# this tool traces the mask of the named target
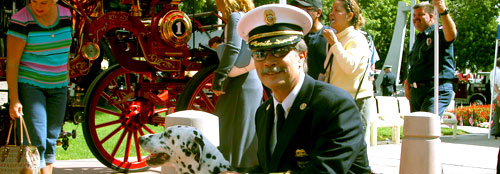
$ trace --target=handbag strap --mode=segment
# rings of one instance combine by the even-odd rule
[[[21,128],[21,132],[22,132],[23,128],[22,126],[24,126],[24,131],[25,131],[29,146],[30,144],[31,146],[31,141],[29,136],[26,124],[22,116],[20,117],[20,121],[21,123],[19,124],[22,124]],[[22,134],[22,133],[21,134],[21,145],[23,141]]]
[[[20,145],[24,144],[23,143],[23,129],[26,134],[27,140],[28,140],[28,144],[31,145],[31,141],[27,130],[27,127],[22,116],[21,115],[19,123],[20,125]],[[6,144],[7,145],[9,144],[10,136],[12,131],[12,127],[14,126],[14,130],[18,130],[16,128],[17,125],[16,125],[14,120],[11,120],[11,124],[9,129],[9,133],[7,137]],[[17,142],[16,136],[14,136],[14,144],[18,143]]]
[[[361,87],[362,84],[365,76],[370,64],[370,59],[372,58],[369,58],[367,62],[367,65],[365,70],[361,78],[361,80],[358,86],[357,90],[355,94],[354,99],[355,101],[357,98],[357,96]],[[372,57],[374,56],[374,52],[372,49]],[[372,46],[371,44],[370,46]]]
[[[324,80],[322,80],[328,83],[329,83],[329,77],[332,70],[331,71],[333,59],[333,53],[330,53],[330,45],[328,42],[326,45],[326,52],[327,56],[325,60],[326,65],[325,63],[324,65],[325,75],[326,76]]]
[[[366,72],[368,68],[370,63],[369,64],[369,60],[366,68],[361,78],[361,80],[359,84],[355,94],[354,99],[355,101],[357,98],[357,96],[358,94],[362,84],[365,76],[366,74]]]
[[[11,122],[9,130],[6,141],[5,145],[8,145],[9,143],[10,137],[12,130],[13,125],[15,128],[15,124],[14,120],[9,121]],[[14,136],[14,142],[18,141],[16,140],[16,136]]]
[[[364,34],[366,38],[367,36],[367,40],[369,43],[369,47],[372,54],[370,58],[369,59],[368,57],[367,66],[361,78],[361,80],[358,86],[356,93],[355,92],[354,100],[356,100],[360,89],[367,71],[371,62],[369,61],[374,58],[375,52],[374,45],[373,41],[371,37],[368,33],[364,32],[362,32],[363,36]]]

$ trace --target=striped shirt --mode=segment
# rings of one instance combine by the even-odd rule
[[[23,51],[20,61],[18,79],[18,83],[25,83],[44,88],[59,88],[68,86],[68,61],[69,51],[72,39],[72,29],[71,14],[70,10],[62,6],[58,5],[58,19],[52,26],[46,27],[37,22],[28,5],[12,16],[7,34],[23,40],[27,43]]]

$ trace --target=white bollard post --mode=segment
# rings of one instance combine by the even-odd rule
[[[440,174],[442,170],[441,162],[439,152],[441,142],[439,138],[441,136],[440,117],[432,113],[426,112],[415,112],[404,116],[404,138],[402,142],[400,166],[399,174]]]
[[[172,126],[180,125],[184,125],[194,127],[200,131],[201,131],[204,136],[215,146],[219,146],[219,124],[218,117],[212,114],[206,112],[190,110],[175,112],[166,116],[165,121],[165,128]],[[178,174],[174,167],[170,166],[161,166],[161,174]]]

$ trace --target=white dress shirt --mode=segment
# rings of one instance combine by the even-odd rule
[[[281,104],[282,104],[284,111],[285,119],[285,121],[287,117],[290,109],[301,88],[305,78],[305,73],[301,72],[300,74],[298,83],[283,101]],[[274,121],[274,125],[272,129],[272,133],[270,139],[271,139],[270,144],[270,149],[271,155],[274,151],[274,149],[277,143],[277,117],[276,108],[279,103],[275,97],[273,95],[273,101],[275,114]]]

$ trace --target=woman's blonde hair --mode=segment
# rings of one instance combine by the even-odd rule
[[[216,0],[216,2],[217,6],[221,5],[220,9],[224,9],[221,11],[223,18],[227,18],[231,13],[240,11],[247,12],[255,8],[255,6],[252,0]]]
[[[362,14],[361,8],[360,8],[355,0],[343,0],[344,4],[344,8],[348,11],[346,12],[352,12],[353,14],[352,20],[350,22],[351,25],[354,26],[355,29],[359,29],[365,24],[365,20]]]

